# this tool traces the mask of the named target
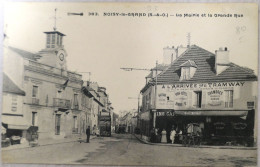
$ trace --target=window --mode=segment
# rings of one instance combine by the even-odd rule
[[[77,123],[77,116],[73,116],[73,132],[76,133],[78,132]]]
[[[185,80],[190,79],[190,68],[188,67],[182,67],[182,79]]]
[[[59,45],[59,41],[60,37],[61,36],[57,35],[57,45]]]
[[[60,36],[60,47],[62,44],[62,38],[64,37]]]
[[[225,108],[232,108],[233,106],[233,90],[225,90]]]
[[[50,46],[51,34],[47,34],[47,48],[50,48]]]
[[[33,126],[37,126],[37,112],[32,112],[32,124]]]
[[[78,94],[74,94],[74,109],[78,109]]]
[[[194,92],[196,96],[195,99],[196,97],[195,105],[197,108],[201,108],[202,100],[202,91],[196,91]]]
[[[60,135],[60,131],[61,121],[61,115],[60,114],[56,114],[55,119],[55,133],[56,135]]]
[[[11,111],[16,112],[17,110],[17,104],[18,104],[17,100],[17,96],[15,95],[13,95],[12,98]]]
[[[36,98],[37,96],[38,98],[38,86],[33,86],[32,95],[32,97]]]
[[[150,109],[148,108],[149,106],[149,97],[150,96],[146,95],[146,109]]]
[[[52,38],[51,45],[52,43],[51,47],[54,48],[55,46],[55,34],[52,34]]]

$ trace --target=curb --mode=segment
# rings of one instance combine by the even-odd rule
[[[230,149],[245,150],[257,150],[257,147],[236,147],[232,146],[234,147],[228,146],[214,146],[200,145],[202,146],[192,147],[187,147],[188,148],[205,148],[220,149]],[[135,134],[131,134],[134,135],[141,143],[151,145],[163,146],[178,147],[184,147],[186,146],[184,146],[180,144],[167,144],[153,143],[146,141],[138,137]]]
[[[71,141],[59,142],[55,143],[43,144],[42,145],[40,144],[36,146],[32,147],[31,146],[27,146],[19,148],[14,148],[6,149],[6,150],[3,148],[0,149],[3,151],[8,151],[17,150],[29,148],[34,148],[43,146],[47,146],[57,144],[71,143],[74,142],[80,142],[78,137],[77,139],[76,139]],[[95,139],[96,137],[97,136],[92,136],[94,137],[89,139]],[[81,142],[83,142],[86,140],[84,138]]]

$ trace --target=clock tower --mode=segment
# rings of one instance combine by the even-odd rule
[[[56,30],[54,31],[44,32],[46,35],[46,40],[45,49],[43,49],[38,53],[42,56],[40,60],[38,61],[40,62],[60,69],[67,70],[66,61],[67,54],[65,48],[64,50],[63,41],[63,37],[66,35]]]

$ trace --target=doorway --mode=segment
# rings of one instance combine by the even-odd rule
[[[55,135],[60,135],[60,127],[61,115],[60,114],[56,114],[55,119]]]

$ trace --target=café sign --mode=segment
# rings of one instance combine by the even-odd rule
[[[157,111],[156,114],[157,117],[166,116],[174,116],[175,115],[173,110],[169,110],[171,111]]]

